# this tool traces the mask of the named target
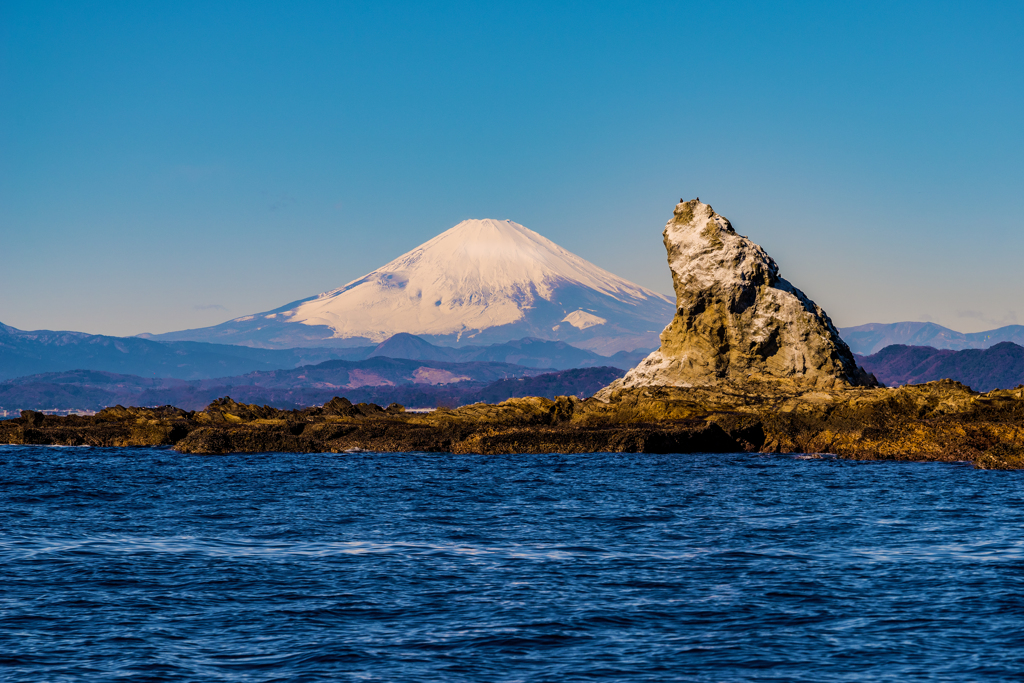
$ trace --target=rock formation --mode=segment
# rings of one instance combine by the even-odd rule
[[[968,461],[980,468],[1024,469],[1024,387],[981,394],[950,380],[897,388],[871,388],[875,379],[856,366],[849,349],[823,311],[778,274],[777,265],[760,247],[735,232],[728,221],[697,200],[680,203],[664,232],[677,295],[677,316],[661,335],[662,347],[620,381],[603,390],[597,399],[518,397],[496,405],[478,404],[424,414],[335,398],[322,406],[287,411],[220,398],[199,412],[171,408],[108,408],[91,417],[55,417],[25,410],[20,418],[0,421],[0,444],[123,446],[165,445],[184,453],[414,451],[491,454],[621,452],[690,453],[739,452],[833,454],[843,458],[953,462]]]
[[[653,386],[716,388],[749,392],[796,392],[876,385],[875,379],[857,366],[853,355],[824,311],[797,288],[780,276],[777,264],[759,245],[736,233],[729,221],[696,199],[679,203],[663,232],[676,295],[676,316],[661,334],[661,347],[622,378],[597,395],[605,401],[617,390]]]
[[[980,468],[1024,469],[1024,388],[979,394],[956,382],[944,381],[909,387],[812,391],[799,394],[729,394],[716,389],[653,387],[618,392],[615,401],[530,398],[511,399],[498,405],[479,404],[422,414],[335,398],[323,406],[291,411],[238,403],[226,397],[213,402],[204,411],[184,411],[168,406],[160,408],[107,408],[94,416],[55,417],[25,410],[20,418],[0,421],[0,444],[115,447],[163,445],[184,453],[281,452],[406,452],[417,451],[491,454],[621,452],[685,453],[750,452],[833,454],[846,458],[874,460],[967,461]]]

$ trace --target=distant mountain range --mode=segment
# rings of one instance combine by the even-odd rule
[[[1009,389],[1024,384],[1024,347],[1010,342],[1002,342],[985,349],[955,350],[916,346],[892,345],[871,356],[857,356],[858,363],[888,386],[922,383],[942,379],[954,379],[978,391],[986,392],[995,389]]]
[[[40,373],[74,370],[93,370],[129,374],[147,377],[165,377],[183,379],[197,379],[240,374],[257,370],[270,370],[320,362],[340,356],[338,349],[310,348],[275,350],[191,342],[158,342],[132,337],[115,337],[66,331],[23,331],[0,323],[0,380]]]
[[[340,394],[357,401],[397,402],[412,406],[456,405],[471,400],[498,400],[509,391],[577,393],[590,390],[590,383],[636,366],[647,355],[647,348],[605,356],[558,341],[527,338],[488,345],[441,346],[409,333],[398,333],[378,344],[344,348],[307,347],[275,349],[187,341],[161,341],[46,330],[28,332],[0,324],[0,381],[0,409],[95,409],[120,402],[200,408],[226,393],[238,400],[266,402],[282,407],[322,402]],[[1009,326],[981,333],[962,334],[931,323],[870,324],[841,330],[842,335],[858,355],[858,362],[889,386],[951,378],[980,391],[1014,387],[1024,382],[1024,347],[1004,339],[1024,341],[1024,326]],[[596,374],[553,375],[552,385],[535,385],[531,377],[540,373],[582,368],[605,368]],[[913,344],[891,344],[892,340],[913,340]],[[594,391],[608,383],[592,386]]]
[[[567,342],[579,348],[605,354],[658,346],[660,333],[674,315],[674,300],[603,270],[526,227],[510,221],[487,219],[465,221],[378,269],[339,288],[290,303],[269,311],[245,316],[211,327],[145,336],[149,339],[168,341],[197,341],[280,349],[300,347],[345,347],[375,345],[401,332],[416,335],[429,342],[446,346],[503,343],[524,337]]]
[[[576,367],[612,366],[627,369],[640,361],[647,351],[624,352],[608,357],[574,347],[564,342],[523,339],[490,346],[438,347],[409,334],[396,335],[380,344],[349,348],[321,348],[267,349],[198,342],[168,342],[61,331],[23,331],[0,323],[0,380],[42,373],[87,370],[140,376],[193,380],[239,375],[255,371],[286,369],[331,360],[361,360],[381,356],[419,360],[459,362],[500,362],[542,369],[566,369]]]
[[[620,351],[608,357],[573,346],[565,342],[527,338],[486,346],[447,347],[434,345],[415,335],[399,333],[373,348],[363,358],[381,357],[460,362],[503,362],[541,369],[565,369],[604,366],[610,366],[626,370],[636,365],[647,356],[651,349],[640,349],[633,351]]]
[[[115,404],[149,406],[170,404],[190,411],[203,408],[216,398],[228,395],[238,401],[287,408],[321,404],[338,395],[356,402],[397,403],[410,407],[456,406],[479,401],[496,402],[515,396],[590,395],[624,374],[624,370],[606,367],[567,370],[551,373],[504,363],[475,362],[457,363],[378,357],[360,361],[333,361],[287,370],[253,372],[240,376],[191,381],[169,378],[156,378],[83,370],[35,375],[0,382],[0,407],[8,411],[24,410],[73,409],[97,410]]]
[[[840,329],[841,336],[855,354],[870,355],[892,345],[927,346],[939,349],[948,349],[955,350],[988,348],[1004,341],[1024,345],[1024,325],[1011,325],[983,332],[971,333],[960,333],[933,323],[913,322],[901,322],[888,324],[874,323]]]

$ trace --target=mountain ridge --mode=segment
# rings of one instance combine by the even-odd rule
[[[871,355],[891,345],[926,346],[939,349],[959,350],[988,348],[1001,342],[1012,342],[1024,346],[1024,325],[1010,325],[990,330],[973,333],[962,333],[931,322],[916,322],[906,321],[895,323],[872,323],[856,326],[840,328],[840,334],[854,352],[861,355]]]
[[[899,386],[947,379],[960,382],[974,390],[985,392],[997,389],[1012,389],[1024,383],[1024,347],[1012,342],[1001,342],[988,348],[954,350],[929,347],[901,345],[891,345],[870,356],[857,355],[858,362],[887,386]]]
[[[362,360],[379,356],[453,362],[489,361],[510,363],[539,369],[562,370],[579,367],[615,366],[624,369],[638,362],[644,353],[625,352],[604,356],[565,343],[527,338],[485,346],[441,347],[411,335],[396,335],[380,344],[345,348],[300,347],[293,349],[268,349],[201,342],[173,342],[127,337],[113,337],[79,332],[42,330],[24,331],[0,323],[0,380],[43,373],[79,370],[102,371],[151,377],[164,377],[188,380],[213,378],[247,373],[252,371],[285,369],[332,360]]]
[[[377,269],[338,288],[261,313],[244,316],[214,326],[147,336],[151,339],[174,341],[188,340],[238,344],[270,348],[306,346],[354,346],[378,343],[398,333],[414,334],[436,345],[457,346],[469,343],[498,343],[525,337],[568,342],[580,348],[606,354],[643,347],[654,348],[658,334],[673,314],[673,302],[666,296],[632,283],[579,257],[524,226],[509,220],[476,219],[464,221]]]
[[[331,361],[285,370],[252,372],[244,375],[198,380],[144,377],[99,371],[73,371],[41,374],[0,381],[0,408],[5,411],[32,410],[97,410],[119,404],[144,405],[173,405],[190,410],[200,409],[221,396],[287,408],[323,403],[338,395],[357,402],[398,403],[411,407],[453,406],[480,401],[498,402],[514,396],[537,395],[545,396],[590,394],[624,373],[623,369],[607,367],[576,368],[551,372],[504,363],[478,362],[458,363],[377,357],[359,361]]]
[[[25,331],[0,323],[0,380],[45,372],[88,370],[118,372],[142,376],[197,379],[243,373],[255,370],[268,370],[319,362],[338,357],[338,350],[320,348],[266,349],[195,342],[166,342],[130,337],[117,337],[70,331],[37,330]]]

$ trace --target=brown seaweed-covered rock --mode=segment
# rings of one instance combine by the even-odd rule
[[[922,385],[839,394],[816,405],[793,399],[777,411],[765,412],[761,418],[768,434],[764,450],[778,452],[810,452],[833,453],[845,458],[866,460],[967,461],[981,468],[1015,469],[1024,467],[1024,390],[1003,390],[980,394],[957,382],[945,380]]]
[[[212,401],[202,412],[196,415],[196,419],[201,422],[210,422],[215,423],[219,422],[238,423],[261,419],[277,419],[283,411],[265,405],[261,406],[254,404],[239,404],[228,396]]]
[[[322,414],[330,416],[348,416],[352,414],[353,404],[347,398],[339,397],[335,397],[322,406]]]
[[[531,428],[491,429],[476,432],[451,449],[457,453],[513,454],[522,453],[581,453],[604,452],[643,453],[719,453],[743,451],[745,446],[715,423],[699,421],[663,425],[643,424],[594,427],[566,425]]]
[[[170,445],[182,453],[210,454],[275,451],[300,452],[345,452],[362,450],[385,452],[525,453],[650,452],[666,453],[723,452],[832,453],[844,458],[933,461],[968,461],[981,468],[1024,469],[1024,389],[979,393],[955,382],[947,381],[891,389],[848,388],[839,390],[765,393],[657,386],[617,391],[614,401],[533,398],[513,399],[497,405],[480,404],[425,414],[379,409],[342,415],[328,414],[321,408],[288,411],[220,402],[232,418],[213,419],[206,411],[190,413],[171,408],[114,408],[92,417],[29,416],[0,422],[0,443],[17,444],[115,446]]]
[[[189,429],[189,413],[169,406],[158,408],[127,408],[117,406],[103,410],[94,416],[71,416],[63,417],[49,416],[33,411],[24,411],[21,418],[0,422],[0,443],[32,445],[48,445],[114,447],[173,445],[187,434]]]
[[[737,441],[746,440],[758,451],[780,453],[831,453],[847,459],[964,462],[983,468],[1024,469],[1024,389],[994,391],[982,395],[959,383],[946,380],[899,388],[851,389],[784,394],[728,393],[695,388],[655,387],[620,391],[612,402],[589,401],[575,419],[593,424],[629,424],[640,421],[656,424],[701,418],[722,426]]]

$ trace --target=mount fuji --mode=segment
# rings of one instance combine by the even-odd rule
[[[214,326],[145,337],[165,341],[203,341],[267,348],[285,348],[319,346],[351,346],[379,343],[397,333],[410,333],[439,345],[498,343],[526,337],[560,341],[603,354],[657,346],[659,333],[675,314],[674,302],[665,296],[635,284],[602,269],[516,222],[485,219],[464,221],[378,269],[339,288],[262,313],[242,317]]]

